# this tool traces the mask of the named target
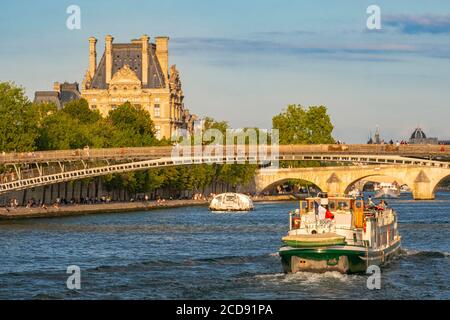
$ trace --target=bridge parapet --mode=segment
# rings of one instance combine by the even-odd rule
[[[359,160],[354,161],[369,162],[380,162],[378,161],[369,161],[370,157],[379,156],[393,156],[432,160],[450,160],[450,148],[445,146],[433,145],[402,145],[398,146],[392,145],[333,145],[283,145],[277,146],[275,151],[270,145],[264,147],[268,154],[273,155],[275,152],[279,154],[281,160],[309,160],[301,157],[312,156],[323,156],[323,157],[316,160],[344,161],[342,160],[335,160],[331,156],[351,156],[357,156]],[[87,160],[147,160],[171,157],[173,152],[173,147],[169,146],[162,147],[146,147],[132,148],[86,149],[47,151],[2,153],[0,157],[0,164],[7,165],[30,163],[61,162]],[[260,153],[258,147],[253,145],[239,146],[223,146],[218,154],[217,149],[213,150],[213,156],[230,156],[259,157]],[[190,155],[203,154],[207,147],[209,150],[212,146],[204,146],[199,150],[194,147],[190,150]],[[363,155],[367,155],[367,160],[364,161]],[[330,156],[329,160],[324,156]]]

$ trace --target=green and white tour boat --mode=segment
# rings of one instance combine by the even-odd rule
[[[401,246],[401,238],[398,233],[397,216],[394,210],[385,206],[369,208],[365,207],[364,200],[360,198],[355,198],[348,196],[340,196],[330,197],[326,194],[320,194],[316,197],[312,197],[300,202],[300,208],[289,214],[289,232],[282,240],[284,244],[279,251],[284,271],[288,273],[294,273],[300,271],[323,272],[330,271],[338,271],[342,273],[354,273],[365,272],[370,265],[381,265],[400,252]]]

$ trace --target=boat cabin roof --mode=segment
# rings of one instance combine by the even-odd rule
[[[317,197],[310,197],[306,198],[306,201],[316,201],[321,199],[336,200],[355,200],[355,198],[350,196],[330,196],[325,198]]]
[[[305,210],[310,212],[314,210],[314,201],[323,204],[326,199],[325,204],[331,212],[335,212],[339,211],[340,212],[345,211],[349,212],[352,210],[357,209],[359,210],[364,208],[363,199],[361,198],[356,198],[348,196],[331,196],[326,198],[322,197],[309,197],[302,201],[300,201],[300,209],[301,211]]]

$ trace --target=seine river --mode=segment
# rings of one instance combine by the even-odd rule
[[[382,270],[381,290],[368,290],[366,286],[367,275],[343,275],[333,272],[322,274],[301,273],[288,275],[283,274],[277,251],[288,224],[287,211],[296,206],[296,202],[257,204],[255,212],[245,213],[218,214],[209,212],[206,207],[194,207],[142,212],[0,222],[0,299],[346,299],[450,299],[450,194],[440,193],[434,201],[416,201],[406,198],[388,202],[398,211],[400,232],[403,238],[404,253]],[[67,268],[72,264],[81,268],[81,290],[67,290]]]

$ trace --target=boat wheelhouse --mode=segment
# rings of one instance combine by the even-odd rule
[[[317,197],[312,197],[300,202],[300,208],[289,214],[289,232],[282,240],[284,244],[279,250],[284,272],[310,271],[314,272],[337,271],[345,273],[365,272],[369,265],[381,265],[398,252],[401,246],[401,239],[397,229],[397,215],[392,208],[381,207],[371,208],[366,207],[363,199],[346,196],[339,196],[329,197],[325,194],[321,194]]]

